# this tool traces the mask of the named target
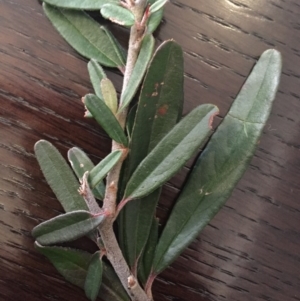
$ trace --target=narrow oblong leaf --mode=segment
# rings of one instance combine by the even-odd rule
[[[209,104],[199,106],[195,109],[179,122],[158,144],[143,161],[142,161],[133,174],[128,183],[125,190],[124,200],[129,200],[142,197],[147,195],[162,185],[172,177],[190,158],[201,145],[203,145],[211,131],[211,125],[213,118],[218,112],[217,107]]]
[[[105,73],[102,67],[98,64],[96,60],[92,59],[91,59],[87,65],[90,78],[95,94],[101,99],[103,99],[103,97],[101,89],[100,84],[103,79],[107,78]]]
[[[152,33],[154,32],[161,22],[161,21],[163,17],[164,11],[164,7],[161,8],[155,12],[150,14],[150,17],[147,23],[147,33],[151,34]],[[154,0],[148,0],[149,4],[152,5],[157,1]],[[158,1],[160,0],[156,0]]]
[[[70,45],[83,56],[90,59],[94,59],[103,65],[109,67],[117,67],[121,68],[125,66],[115,51],[114,46],[104,30],[98,26],[100,25],[88,15],[81,10],[63,9],[44,3],[43,6],[45,13],[54,26]]]
[[[127,135],[129,138],[130,141],[131,139],[132,133],[135,120],[136,113],[137,107],[136,103],[130,110],[127,116],[126,123],[126,131]]]
[[[120,159],[122,155],[122,151],[121,150],[117,150],[112,152],[107,156],[89,172],[89,179],[90,187],[92,188],[97,187],[97,186],[104,178],[107,174],[115,165]]]
[[[162,20],[164,13],[164,7],[159,10],[152,14],[151,14],[147,24],[147,33],[150,34],[154,32],[160,24]]]
[[[71,283],[79,287],[84,289],[85,282],[89,265],[92,257],[92,254],[79,250],[68,248],[52,246],[43,246],[36,242],[35,243],[35,248],[42,254],[48,258],[62,276]],[[112,267],[103,261],[103,268],[102,283],[99,294],[102,299],[108,301],[130,301],[130,299],[123,287]]]
[[[114,115],[104,102],[95,95],[89,94],[85,96],[84,103],[95,119],[107,133],[111,139],[127,147],[128,142],[124,132],[119,123]]]
[[[154,2],[150,7],[150,12],[153,13],[157,12],[159,10],[164,7],[164,5],[169,1],[167,0],[158,0]]]
[[[105,216],[104,214],[102,215],[93,216],[89,211],[79,210],[60,215],[42,223],[37,226],[32,230],[32,234],[39,244],[48,245],[70,241],[75,240],[87,234],[97,227],[104,220]]]
[[[134,96],[143,78],[149,62],[151,58],[153,51],[155,42],[152,35],[147,34],[144,38],[142,44],[140,52],[127,86],[124,92],[121,96],[120,102],[121,106],[119,110],[120,111],[127,107]]]
[[[128,27],[132,26],[135,22],[135,18],[132,12],[131,12],[127,9],[123,7],[113,3],[110,3],[103,5],[101,9],[101,13],[104,18],[108,19],[113,22],[118,24],[121,25]]]
[[[173,41],[166,41],[157,49],[150,64],[144,80],[135,118],[129,147],[130,151],[125,163],[121,187],[127,182],[134,171],[140,163],[157,144],[174,126],[182,114],[183,98],[183,53],[181,47]],[[136,261],[140,256],[147,241],[153,218],[161,190],[157,189],[148,196],[144,198],[130,202],[121,210],[119,221],[119,235],[120,245],[124,255],[129,265],[133,269],[136,265]]]
[[[156,51],[147,71],[140,96],[132,136],[130,148],[131,149],[130,158],[131,164],[129,173],[131,174],[142,160],[173,127],[180,118],[182,113],[183,101],[184,97],[183,92],[183,83],[184,79],[183,72],[183,53],[181,47],[175,41],[170,40],[161,44]]]
[[[95,166],[85,152],[83,152],[80,148],[76,147],[72,147],[68,152],[68,159],[76,175],[81,182],[85,172],[90,172]],[[103,199],[105,191],[105,186],[102,180],[92,190],[95,197],[101,200]]]
[[[73,284],[82,288],[84,287],[87,272],[92,255],[89,253],[79,250],[68,248],[52,246],[43,246],[36,242],[35,243],[35,248],[42,254],[48,258],[60,274],[68,281]]]
[[[84,10],[99,10],[104,4],[111,3],[117,3],[120,1],[116,0],[45,0],[43,1],[51,5],[56,6],[63,8],[73,9]]]
[[[179,254],[187,247],[220,209],[228,198],[250,162],[265,124],[268,118],[280,79],[281,67],[281,54],[275,50],[268,50],[263,53],[241,90],[228,113],[199,158],[182,191],[161,236],[156,250],[153,273],[158,274],[174,261]]]
[[[113,84],[108,78],[104,78],[100,83],[103,99],[107,106],[109,107],[113,114],[115,114],[117,111],[118,103],[117,94],[115,88]]]
[[[100,255],[100,251],[97,251],[92,257],[90,261],[88,269],[84,286],[86,296],[92,301],[96,301],[102,282],[102,276],[103,268],[102,261]]]
[[[66,212],[77,210],[88,210],[87,205],[82,197],[78,193],[79,184],[74,175],[71,169],[67,163],[55,147],[49,142],[44,140],[40,140],[35,144],[34,148],[36,157],[38,161],[42,171],[48,183]]]
[[[142,199],[134,200],[128,203],[122,211],[119,220],[119,235],[120,245],[126,260],[131,269],[133,270],[137,269],[137,264],[145,247],[151,228],[153,218],[155,215],[156,207],[161,193],[161,189],[157,189],[150,194]]]

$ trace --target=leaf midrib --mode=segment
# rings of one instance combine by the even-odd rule
[[[175,240],[178,235],[184,229],[191,219],[192,214],[189,219],[187,219],[185,223],[183,225],[176,233],[173,237],[172,241],[163,249],[165,250],[159,258],[158,264],[155,265],[159,267],[159,263],[163,262],[162,260],[166,253],[166,252]],[[201,199],[194,208],[193,212],[196,212],[202,203],[205,198],[205,196],[204,194],[201,198]],[[209,191],[212,189],[208,189],[214,186],[218,181],[218,179],[222,176],[220,175],[219,177],[215,177],[216,180],[207,187],[207,191]],[[231,156],[228,156],[227,160],[225,160],[225,161],[220,169],[225,169],[222,167],[226,166],[226,165],[228,161]],[[242,123],[243,123],[243,120],[229,116],[231,117]],[[233,153],[232,151],[230,154],[234,154],[234,153],[239,150],[236,147]],[[234,140],[238,140],[238,137],[240,137],[240,134],[239,136],[235,135],[236,139]],[[242,128],[240,132],[243,132]],[[229,171],[231,172],[233,169],[233,168]]]
[[[48,153],[47,151],[44,151],[44,153],[48,158],[52,164],[54,166],[55,166],[56,173],[58,176],[60,180],[64,185],[69,194],[70,195],[74,205],[77,207],[77,205],[81,205],[82,204],[78,204],[79,200],[81,201],[82,199],[82,203],[83,205],[84,201],[79,195],[75,194],[75,191],[72,191],[70,187],[68,187],[72,185],[72,186],[73,188],[73,183],[70,183],[71,185],[66,185],[66,180],[65,182],[64,178],[67,180],[68,177],[64,177],[63,178],[61,173],[57,172],[57,170],[55,162]],[[69,207],[68,205],[66,206],[65,204],[65,200],[61,200],[60,197],[58,197],[59,201],[64,203],[63,206],[66,211],[66,212],[74,210],[74,208],[67,208],[71,210],[67,210],[65,207]],[[61,160],[61,161],[65,168],[69,168],[68,167],[65,161],[63,160]],[[66,174],[68,174],[65,169],[64,174],[68,175]],[[55,185],[54,186],[52,182],[52,190]],[[57,151],[51,150],[51,152],[55,152]],[[74,175],[70,173],[68,176]],[[60,154],[57,155],[61,156]],[[58,193],[61,194],[61,192]],[[56,193],[55,194],[57,197]],[[74,206],[69,206],[72,207]],[[87,209],[89,208],[84,208]]]
[[[199,123],[201,123],[205,117],[205,115],[202,120],[197,123],[182,140],[176,142],[176,146],[173,148],[171,152],[170,152],[160,160],[159,164],[157,164],[155,168],[152,169],[152,170],[147,176],[144,181],[140,182],[141,183],[137,186],[139,187],[142,186],[143,183],[156,171],[158,166],[164,161],[172,155],[178,148],[184,140],[189,140],[191,139],[187,139],[190,135],[191,137],[191,133],[194,132],[195,128],[198,127]],[[135,188],[132,193],[127,197],[130,198],[133,193],[134,195],[134,191],[138,190],[140,188]],[[149,194],[154,191],[157,187],[156,188],[150,191]],[[140,163],[141,165],[142,163],[145,159]],[[163,138],[164,139],[166,136]],[[155,146],[154,149],[156,148]],[[208,112],[207,114],[209,114]],[[191,141],[190,142],[191,144]]]
[[[253,110],[253,108],[257,102],[258,96],[260,95],[262,88],[265,83],[268,72],[267,72],[269,68],[270,64],[270,62],[274,54],[274,52],[271,52],[273,53],[269,56],[267,65],[266,66],[264,74],[263,79],[261,82],[260,86],[256,94],[255,93],[255,97],[252,97],[252,99],[256,99],[256,101],[252,102],[252,104],[251,108],[248,112],[247,116],[244,120],[235,116],[229,111],[228,115],[229,114],[233,117],[237,119],[244,121],[242,122],[253,123],[258,123],[262,124],[264,123],[257,122],[253,122],[247,121],[249,118],[249,116]]]

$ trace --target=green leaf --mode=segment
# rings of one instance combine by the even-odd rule
[[[183,55],[181,47],[173,41],[166,41],[158,48],[151,62],[145,78],[139,100],[132,133],[130,145],[130,152],[125,164],[125,173],[124,177],[126,184],[133,172],[144,158],[173,127],[181,116],[184,96],[183,95]]]
[[[203,145],[210,133],[213,116],[218,113],[218,109],[212,105],[209,104],[205,105],[201,105],[195,109],[184,118],[168,133],[139,165],[133,174],[128,183],[125,191],[124,200],[129,200],[143,197],[149,194],[167,181],[187,162],[197,149]]]
[[[150,17],[148,21],[147,29],[147,33],[150,34],[154,32],[160,24],[164,14],[164,8],[161,8],[161,9],[150,15]]]
[[[48,258],[55,267],[60,274],[68,281],[73,284],[82,288],[84,287],[84,285],[88,268],[92,255],[86,252],[74,249],[68,248],[59,247],[51,246],[43,246],[36,242],[35,243],[35,248],[42,254]]]
[[[90,159],[85,152],[83,152],[80,148],[74,147],[68,151],[68,158],[71,165],[75,173],[79,180],[82,180],[84,173],[88,171],[89,173],[94,167],[94,165]],[[98,184],[92,191],[95,197],[98,199],[102,200],[104,196],[105,192],[105,186],[103,182],[104,181],[102,181],[98,183]]]
[[[120,60],[119,56],[116,52],[114,46],[104,30],[99,27],[99,24],[88,15],[82,11],[76,10],[61,9],[44,3],[43,6],[45,13],[54,26],[72,47],[83,56],[90,59],[94,59],[103,65],[109,67],[116,67],[123,68],[124,64]]]
[[[87,108],[91,113],[96,120],[106,132],[110,138],[119,143],[127,147],[128,142],[124,132],[119,123],[114,115],[104,102],[95,95],[91,94],[85,95],[85,100],[84,102]]]
[[[101,66],[98,64],[96,60],[92,59],[91,59],[88,64],[88,70],[91,82],[96,95],[101,99],[103,99],[103,97],[101,89],[100,84],[103,79],[107,78],[105,73]]]
[[[150,17],[148,21],[147,28],[147,33],[153,33],[160,24],[163,17],[164,11],[164,7],[161,8],[155,12],[150,14]],[[148,1],[151,6],[155,4],[155,2],[159,1],[161,0],[154,1],[156,0],[150,0]]]
[[[42,0],[45,2],[51,5],[69,9],[88,10],[99,10],[104,4],[111,3],[117,3],[120,1],[116,0]]]
[[[122,209],[119,222],[119,235],[120,245],[124,255],[132,271],[136,270],[138,261],[145,247],[150,231],[152,223],[153,218],[155,215],[156,207],[161,193],[161,189],[157,189],[149,195],[141,199],[131,201]]]
[[[61,215],[44,222],[35,227],[32,231],[33,237],[36,238],[37,242],[43,245],[48,245],[70,241],[75,240],[87,234],[100,225],[100,224],[104,219],[106,215],[101,215],[93,216],[90,212],[82,210],[78,210]]]
[[[150,13],[154,13],[163,8],[166,3],[169,1],[167,0],[158,0],[154,2],[150,7]]]
[[[115,88],[113,84],[108,78],[104,78],[100,83],[102,93],[104,102],[105,102],[112,112],[114,115],[117,111],[118,103],[117,94]]]
[[[129,105],[130,102],[134,96],[143,78],[149,62],[151,58],[153,51],[155,42],[153,36],[147,34],[144,38],[142,44],[140,52],[127,86],[124,92],[121,96],[120,102],[121,106],[119,112]]]
[[[183,92],[183,53],[181,47],[173,41],[169,40],[161,44],[157,50],[151,62],[144,81],[138,105],[130,149],[131,153],[135,153],[129,157],[136,162],[131,164],[130,173],[133,172],[141,161],[174,126],[181,117],[184,97]]]
[[[159,241],[156,251],[154,263],[154,274],[158,274],[174,261],[178,255],[182,252],[222,207],[246,169],[252,157],[267,119],[269,115],[279,82],[281,70],[281,54],[275,50],[267,50],[260,58],[244,85],[227,115],[213,136],[204,151],[199,158],[182,191],[173,210]]]
[[[106,27],[102,26],[101,25],[101,29],[103,29],[107,35],[107,36],[110,40],[114,48],[114,49],[120,60],[123,64],[123,68],[120,68],[121,72],[123,72],[124,74],[126,61],[127,55],[127,51],[123,48],[115,37]]]
[[[112,152],[107,156],[89,172],[89,179],[90,187],[92,188],[97,187],[97,186],[104,178],[107,174],[116,164],[120,159],[122,155],[122,151],[121,150],[117,150]]]
[[[150,274],[151,274],[153,261],[158,240],[158,229],[159,223],[157,218],[153,218],[151,229],[142,257],[139,263],[138,277],[141,282],[145,286],[146,283]]]
[[[183,96],[183,54],[180,46],[172,41],[165,41],[157,50],[151,62],[144,81],[135,118],[133,131],[132,131],[129,156],[126,160],[122,179],[122,183],[127,183],[131,175],[140,163],[157,144],[174,126],[182,114]],[[139,257],[146,243],[148,237],[156,207],[160,194],[160,188],[143,199],[132,201],[123,208],[120,214],[119,227],[120,245],[130,267],[136,266],[136,261]]]
[[[35,246],[38,251],[49,259],[58,271],[66,280],[75,285],[84,288],[86,278],[88,269],[92,256],[92,254],[79,250],[53,246],[43,246],[35,242]],[[117,276],[111,266],[103,262],[103,268],[102,283],[99,295],[103,300],[110,301],[131,301],[124,289]]]
[[[127,27],[131,27],[135,22],[135,18],[133,14],[127,9],[123,7],[113,3],[109,3],[102,6],[101,11],[102,16],[107,19],[108,19],[113,22]]]
[[[129,138],[130,141],[131,139],[131,137],[135,120],[136,112],[137,108],[137,104],[136,104],[132,106],[127,116],[126,123],[126,131]]]
[[[42,171],[48,183],[66,212],[77,210],[88,210],[88,207],[83,198],[79,195],[78,190],[79,186],[78,182],[73,173],[71,169],[64,159],[55,147],[49,142],[44,140],[41,140],[36,143],[34,148],[36,157],[38,161]]]
[[[100,255],[100,251],[98,251],[92,256],[88,269],[84,287],[86,296],[91,300],[94,301],[96,300],[101,286],[102,280],[102,276],[103,268],[102,261]]]

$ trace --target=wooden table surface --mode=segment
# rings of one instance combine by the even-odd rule
[[[184,47],[185,59],[185,113],[201,103],[209,102],[218,105],[223,117],[258,57],[265,49],[275,48],[282,52],[283,60],[283,73],[279,91],[269,120],[250,167],[236,188],[226,205],[201,234],[174,264],[161,275],[154,286],[154,300],[193,301],[223,300],[238,301],[289,301],[300,300],[300,116],[300,4],[299,0],[172,0],[167,5],[164,20],[156,35],[158,41],[173,38]],[[65,156],[68,148],[74,145],[81,147],[96,161],[108,154],[110,149],[110,141],[102,129],[93,122],[83,118],[83,108],[79,98],[92,90],[86,67],[87,61],[74,52],[58,34],[43,14],[40,3],[35,0],[0,0],[0,297],[1,301],[86,300],[83,291],[65,283],[48,261],[34,250],[31,229],[39,222],[54,216],[62,210],[43,177],[33,154],[33,144],[40,139],[46,139],[54,143]],[[186,168],[165,186],[158,214],[163,219],[168,213],[188,169]],[[108,71],[108,76],[121,88],[121,78],[119,74]],[[128,34],[116,27],[115,31],[125,44]]]

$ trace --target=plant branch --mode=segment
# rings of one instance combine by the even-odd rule
[[[142,20],[143,16],[144,9],[146,5],[147,0],[140,0],[138,5],[139,9],[135,6],[136,23],[132,26],[130,34],[129,45],[127,60],[122,90],[122,94],[123,94],[127,86],[139,54],[144,33],[145,26],[141,26],[140,21]],[[117,186],[118,188],[119,177],[123,161],[125,160],[126,156],[123,156],[120,160],[108,175],[107,180],[107,185],[103,207],[113,214],[116,212]],[[128,110],[128,108],[124,108],[117,116],[117,118],[123,130],[125,127]],[[117,142],[113,141],[112,146],[112,151],[120,149],[124,149],[124,147]],[[120,102],[119,107],[122,105]]]
[[[107,223],[101,227],[101,237],[106,249],[106,255],[120,279],[123,286],[126,290],[132,301],[147,301],[151,300],[146,294],[139,284],[137,280],[133,275],[130,270],[124,258],[120,249],[113,230],[111,224]]]
[[[109,215],[106,220],[100,228],[100,234],[106,250],[108,260],[110,261],[120,280],[125,289],[133,301],[148,301],[153,299],[147,296],[145,292],[139,284],[138,281],[131,272],[124,258],[117,241],[113,228],[113,224],[117,216],[116,208],[117,198],[118,186],[122,165],[127,155],[127,151],[123,151],[123,156],[107,176],[107,182],[105,196],[103,204],[103,208]],[[135,24],[131,27],[127,60],[123,83],[122,94],[125,91],[137,60],[144,34],[145,29],[145,25],[141,23],[146,5],[147,1],[145,0],[137,0],[132,8],[132,12],[134,13],[136,20]],[[125,128],[128,108],[124,108],[117,116],[118,121],[123,129]],[[124,149],[124,146],[114,141],[112,142],[112,151],[119,149]],[[121,102],[118,106],[122,106]]]

